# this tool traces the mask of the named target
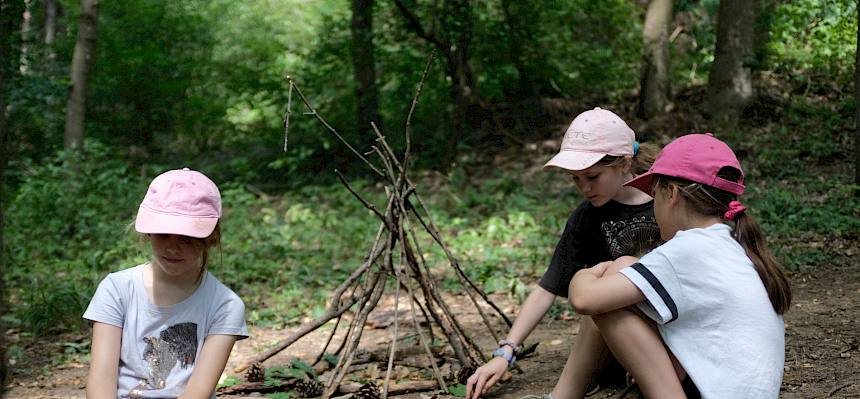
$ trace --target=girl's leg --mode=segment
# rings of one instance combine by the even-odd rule
[[[656,330],[652,328],[650,323],[629,309],[620,309],[599,315],[592,316],[602,338],[615,357],[635,379],[645,397],[650,398],[685,398],[676,367],[673,363],[673,357],[665,347],[661,338]]]
[[[611,354],[597,327],[590,317],[582,317],[580,323],[580,329],[571,352],[552,394],[553,399],[576,399],[583,398],[590,383],[597,373],[610,359]]]

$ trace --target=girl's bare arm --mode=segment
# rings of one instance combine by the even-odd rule
[[[194,369],[185,390],[179,399],[209,399],[214,392],[219,379],[225,367],[233,346],[236,340],[236,336],[230,335],[213,334],[206,337],[199,355],[195,363]]]
[[[94,321],[91,349],[91,359],[87,382],[86,395],[88,399],[117,398],[117,385],[122,333],[122,328],[115,326]]]

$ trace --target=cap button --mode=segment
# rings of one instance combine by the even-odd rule
[[[600,107],[595,107],[594,110],[602,110],[602,108]]]
[[[714,137],[713,133],[709,132],[706,132],[705,135],[709,136]]]
[[[183,171],[187,171],[191,170],[187,167],[182,168]]]

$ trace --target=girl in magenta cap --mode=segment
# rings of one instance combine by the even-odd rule
[[[653,212],[653,201],[649,195],[623,184],[633,177],[648,170],[658,150],[656,146],[637,143],[632,129],[617,115],[607,110],[596,108],[582,113],[575,118],[565,133],[559,153],[545,165],[544,169],[559,169],[571,178],[585,200],[573,212],[566,224],[549,266],[535,290],[529,295],[506,338],[500,342],[490,361],[476,370],[467,382],[467,399],[478,398],[497,382],[519,353],[523,342],[540,321],[558,296],[567,297],[570,280],[577,270],[626,255],[640,255],[662,243]],[[577,362],[592,362],[577,353],[580,343],[577,342],[554,389],[548,396],[552,399],[571,399],[584,394],[570,385],[576,378]],[[605,368],[605,375],[620,375],[620,381],[624,381],[624,372],[617,366]],[[597,384],[591,384],[592,391]]]
[[[791,294],[787,279],[768,250],[761,229],[737,198],[744,190],[744,175],[736,157],[726,144],[708,134],[693,134],[678,138],[664,148],[649,171],[626,184],[654,196],[654,210],[661,234],[666,243],[639,259],[627,257],[578,271],[570,284],[570,301],[579,313],[589,315],[596,328],[591,331],[585,353],[604,343],[632,375],[646,398],[677,398],[690,397],[743,399],[778,398],[784,363],[784,334],[783,313],[789,309]],[[582,388],[588,383],[585,377],[597,367],[596,363],[580,364],[574,384]]]
[[[83,317],[93,322],[91,361],[87,385],[87,398],[215,398],[214,390],[236,340],[248,337],[242,300],[207,271],[210,248],[220,245],[221,198],[217,186],[203,174],[187,169],[164,172],[152,181],[136,215],[135,230],[150,240],[153,255],[149,262],[122,271],[109,274],[100,284]]]

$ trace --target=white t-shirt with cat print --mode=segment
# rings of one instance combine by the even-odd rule
[[[209,273],[205,272],[202,282],[191,296],[173,306],[163,307],[153,305],[144,287],[143,278],[144,264],[108,275],[99,286],[82,318],[119,327],[122,332],[117,398],[175,398],[182,394],[188,382],[206,336],[213,334],[234,335],[241,339],[249,337],[244,317],[244,304],[238,296]]]

